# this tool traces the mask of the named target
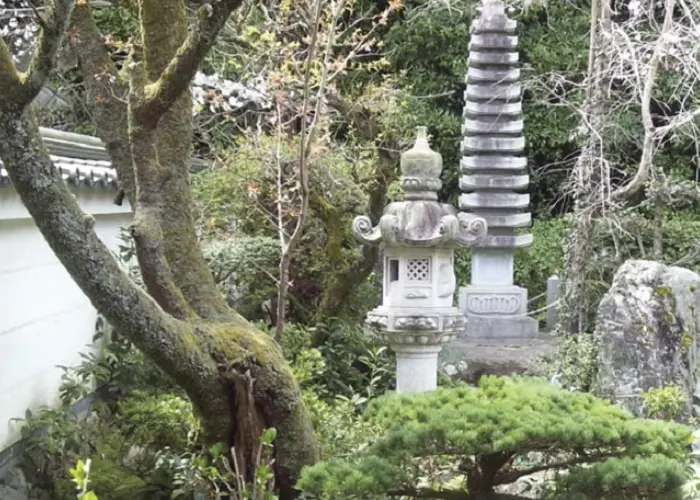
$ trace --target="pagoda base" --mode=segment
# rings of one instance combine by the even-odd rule
[[[538,337],[539,327],[538,321],[529,317],[510,318],[506,317],[468,317],[464,330],[460,333],[459,337],[467,339],[532,339]]]
[[[460,308],[467,318],[465,327],[459,337],[464,338],[515,338],[520,339],[537,338],[539,330],[539,322],[527,315],[527,289],[513,285],[500,286],[470,285],[459,289],[459,302]]]

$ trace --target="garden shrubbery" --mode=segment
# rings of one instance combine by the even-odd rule
[[[682,498],[681,489],[687,477],[686,468],[691,429],[677,424],[636,418],[627,412],[588,394],[559,389],[540,379],[483,377],[477,387],[450,388],[419,395],[387,395],[372,403],[364,418],[382,430],[361,450],[349,457],[330,459],[305,469],[299,486],[308,494],[321,499],[380,498],[385,495],[397,497],[482,499],[522,477],[542,471],[557,472],[541,494],[545,498],[567,500],[593,498],[617,499]]]

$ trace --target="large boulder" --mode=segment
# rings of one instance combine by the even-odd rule
[[[622,265],[616,273],[611,287],[600,303],[594,336],[599,343],[598,363],[599,367],[593,390],[596,394],[614,401],[636,415],[643,415],[643,401],[640,395],[651,388],[658,388],[673,384],[682,388],[687,396],[687,406],[683,416],[690,416],[698,378],[697,339],[700,298],[700,275],[687,269],[668,266],[654,261],[632,260]]]

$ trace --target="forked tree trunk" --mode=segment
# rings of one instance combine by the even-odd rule
[[[13,184],[52,250],[98,311],[184,389],[202,417],[206,438],[210,443],[223,442],[235,448],[240,469],[250,481],[253,477],[259,440],[264,429],[274,427],[279,431],[274,450],[276,482],[283,500],[296,497],[294,486],[301,468],[316,461],[318,453],[311,423],[303,404],[299,387],[277,344],[227,307],[203,259],[192,220],[187,168],[191,130],[191,106],[186,91],[199,63],[239,0],[222,0],[204,8],[186,40],[187,24],[181,0],[142,0],[139,4],[144,58],[135,53],[128,66],[130,77],[117,74],[100,39],[87,2],[77,2],[70,41],[83,49],[80,54],[90,94],[96,98],[95,120],[134,210],[134,223],[131,228],[149,296],[130,280],[94,231],[94,218],[84,213],[54,167],[43,145],[29,104],[42,87],[74,5],[74,0],[57,0],[44,21],[44,32],[29,76],[18,75],[6,47],[0,40],[0,156]]]

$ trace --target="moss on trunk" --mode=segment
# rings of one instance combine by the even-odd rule
[[[301,467],[317,459],[317,446],[298,386],[276,343],[226,306],[201,255],[191,214],[191,197],[187,175],[189,144],[191,140],[191,104],[185,92],[194,67],[209,47],[230,12],[241,3],[237,0],[221,0],[211,8],[221,11],[201,20],[196,37],[178,50],[188,33],[182,0],[140,0],[147,75],[139,74],[139,64],[133,66],[128,110],[113,106],[98,119],[113,160],[134,185],[130,196],[135,202],[135,233],[139,260],[148,277],[150,297],[132,282],[94,231],[94,219],[82,212],[74,196],[55,169],[44,147],[29,104],[35,85],[27,86],[17,73],[4,43],[0,39],[0,138],[0,155],[10,179],[52,250],[98,311],[116,328],[177,381],[198,408],[210,442],[224,441],[235,447],[249,480],[253,478],[254,456],[262,430],[273,426],[279,431],[275,449],[275,473],[282,500],[296,497],[294,486]],[[173,70],[166,76],[181,79],[164,83],[169,92],[160,96],[147,80],[163,80],[162,68],[183,56],[185,73]],[[105,50],[84,51],[83,69],[98,68],[104,61]],[[83,9],[82,25],[93,50],[98,40],[89,9]],[[101,78],[91,78],[92,96],[109,90],[109,86],[98,88]],[[127,169],[126,150],[133,168],[133,179]],[[52,48],[60,40],[50,39],[46,46]],[[62,10],[65,19],[71,12]]]

